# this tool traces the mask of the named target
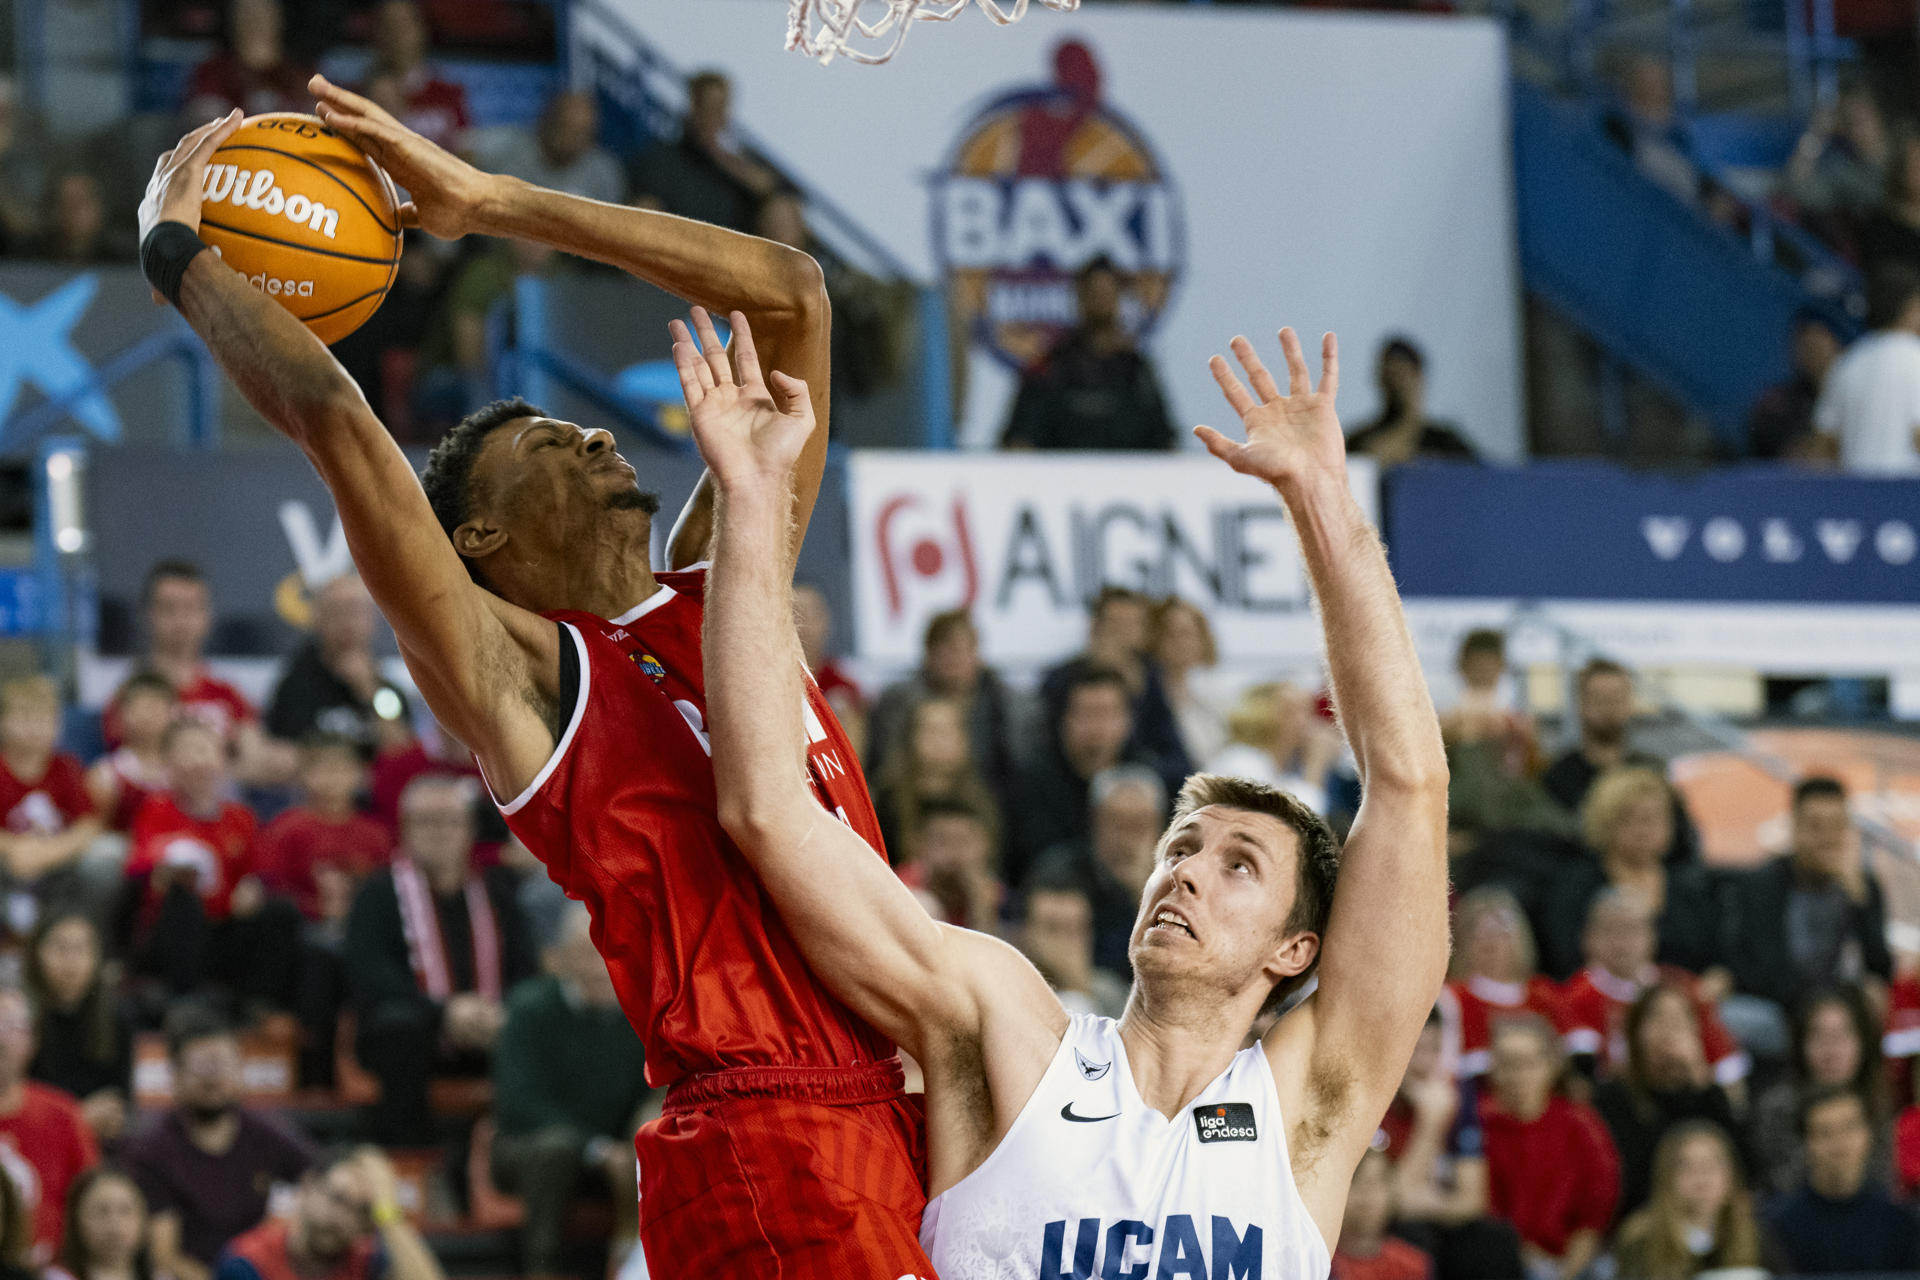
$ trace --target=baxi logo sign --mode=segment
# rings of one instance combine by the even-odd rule
[[[1087,603],[1107,584],[1131,587],[1155,596],[1178,594],[1207,609],[1224,659],[1250,659],[1275,668],[1315,661],[1320,647],[1294,536],[1281,505],[1262,487],[1202,456],[1081,454],[1070,457],[858,452],[851,457],[849,498],[853,548],[857,647],[863,658],[884,666],[915,662],[928,618],[951,608],[969,609],[991,658],[1011,663],[1050,660],[1084,639]],[[1374,472],[1366,459],[1350,465],[1350,478],[1364,511],[1375,507]]]
[[[1184,231],[1179,198],[1166,169],[1138,129],[1101,97],[1101,70],[1086,44],[1071,40],[1059,46],[1053,58],[1053,84],[1019,88],[993,99],[967,123],[933,185],[933,252],[970,337],[1016,369],[1038,361],[1077,320],[1073,275],[1090,261],[1105,257],[1132,280],[1122,311],[1123,322],[1138,338],[1148,335],[1168,304],[1185,263]]]

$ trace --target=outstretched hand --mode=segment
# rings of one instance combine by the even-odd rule
[[[1234,337],[1231,347],[1253,388],[1250,392],[1221,356],[1213,355],[1209,367],[1232,409],[1240,415],[1246,439],[1238,442],[1207,426],[1196,426],[1195,433],[1211,453],[1237,471],[1279,485],[1301,482],[1318,473],[1336,473],[1344,485],[1345,441],[1335,408],[1338,379],[1337,341],[1333,333],[1325,334],[1322,347],[1322,378],[1318,391],[1312,387],[1302,348],[1293,329],[1283,328],[1279,335],[1289,374],[1289,389],[1283,394],[1246,337]]]
[[[412,197],[398,209],[402,226],[419,227],[442,239],[457,239],[469,233],[494,178],[405,126],[372,100],[335,85],[317,73],[309,81],[319,118],[373,159]]]
[[[732,312],[732,360],[703,307],[692,308],[693,329],[679,319],[670,322],[674,357],[697,446],[722,491],[736,491],[757,486],[785,488],[799,456],[814,430],[814,416],[805,382],[776,370],[763,377],[746,315]]]

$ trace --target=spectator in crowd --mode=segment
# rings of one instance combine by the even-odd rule
[[[126,875],[140,891],[137,967],[164,980],[175,995],[191,994],[209,980],[226,983],[242,1001],[265,1002],[283,1010],[294,1007],[298,965],[298,915],[289,903],[268,897],[258,875],[257,819],[248,807],[224,798],[231,790],[223,751],[216,733],[200,721],[181,719],[170,725],[163,740],[170,788],[149,798],[135,818]]]
[[[378,755],[371,766],[369,787],[371,815],[396,835],[399,829],[400,800],[408,784],[423,774],[465,778],[478,790],[484,782],[471,752],[441,724],[429,718],[427,731],[415,736],[406,747]],[[505,828],[490,806],[482,810],[482,833],[499,832],[499,838],[505,839]]]
[[[1046,849],[1083,838],[1090,831],[1089,786],[1099,772],[1122,762],[1147,764],[1157,769],[1158,762],[1129,745],[1133,732],[1132,695],[1124,675],[1110,667],[1085,663],[1073,669],[1062,694],[1063,713],[1050,747],[1015,778],[1008,810],[1019,819],[1006,834],[1004,876],[1010,885],[1020,886],[1036,860]]]
[[[1386,468],[1422,458],[1474,461],[1475,450],[1452,424],[1427,418],[1425,410],[1424,355],[1418,346],[1407,336],[1393,336],[1383,344],[1377,362],[1377,381],[1381,407],[1377,416],[1347,437],[1348,455],[1370,457]]]
[[[90,881],[80,869],[84,853],[105,828],[85,785],[83,769],[75,757],[56,750],[60,727],[60,697],[51,679],[40,676],[17,678],[0,687],[0,816],[0,880],[6,928],[18,936],[31,931],[41,911],[55,904],[84,903],[99,908],[97,876]]]
[[[239,1040],[229,1025],[204,1005],[183,1002],[169,1011],[166,1030],[174,1103],[169,1109],[149,1116],[128,1140],[119,1157],[142,1190],[151,1214],[154,1273],[182,1280],[210,1280],[212,1266],[227,1243],[262,1220],[277,1190],[295,1185],[313,1161],[312,1147],[297,1131],[262,1112],[242,1106],[242,1054]]]
[[[1877,210],[1886,188],[1886,172],[1892,149],[1885,116],[1871,88],[1862,82],[1844,86],[1834,101],[1816,108],[1787,163],[1785,175],[1787,191],[1804,218],[1831,239],[1844,245],[1847,237],[1834,234],[1850,232]]]
[[[36,1051],[28,1071],[32,1078],[78,1099],[87,1125],[101,1145],[111,1147],[126,1131],[133,1084],[133,1024],[115,993],[116,972],[106,964],[101,936],[95,922],[82,912],[68,910],[43,917],[26,953],[23,972],[26,992],[34,1008]]]
[[[488,1055],[504,1022],[504,993],[533,970],[530,945],[514,894],[511,874],[497,868],[484,877],[474,871],[471,856],[475,833],[472,785],[461,779],[426,774],[410,783],[402,798],[400,844],[390,868],[370,874],[355,898],[346,928],[346,958],[349,995],[357,1016],[357,1057],[381,1082],[381,1096],[371,1116],[374,1137],[388,1145],[425,1145],[434,1137],[426,1094],[431,1075],[485,1075]]]
[[[829,650],[832,628],[832,612],[825,595],[816,587],[800,584],[793,588],[795,619],[803,656],[814,679],[858,753],[866,755],[866,697]]]
[[[1822,309],[1811,305],[1802,307],[1794,317],[1791,334],[1792,375],[1769,389],[1754,403],[1747,420],[1748,454],[1756,459],[1828,462],[1830,440],[1816,432],[1814,413],[1828,375],[1845,345],[1838,321]]]
[[[78,266],[133,259],[133,249],[109,222],[107,204],[98,176],[83,169],[69,168],[55,174],[48,184],[45,197],[47,207],[37,257]]]
[[[1455,945],[1450,974],[1439,1000],[1445,1035],[1445,1059],[1462,1079],[1482,1076],[1490,1067],[1493,1033],[1499,1021],[1526,1013],[1537,1014],[1558,1031],[1565,1032],[1568,1018],[1561,997],[1551,982],[1536,973],[1536,951],[1532,931],[1515,897],[1503,887],[1487,885],[1463,895],[1455,908]]]
[[[287,56],[284,45],[285,17],[280,0],[226,0],[221,50],[195,67],[188,88],[184,118],[197,122],[224,115],[237,107],[248,116],[272,112],[311,112],[314,100],[306,87],[314,69]]]
[[[1180,744],[1190,762],[1210,759],[1226,747],[1228,740],[1227,719],[1221,707],[1194,685],[1196,673],[1213,668],[1218,662],[1217,646],[1205,613],[1197,606],[1177,596],[1168,596],[1154,605],[1151,617],[1149,651],[1176,722]]]
[[[1093,909],[1094,964],[1115,974],[1130,975],[1129,944],[1147,879],[1152,871],[1168,806],[1165,784],[1154,769],[1138,764],[1119,764],[1097,773],[1090,785],[1091,824],[1088,837],[1047,850],[1036,873],[1055,883],[1074,883],[1085,893]]]
[[[1582,968],[1560,990],[1569,1026],[1567,1040],[1570,1050],[1602,1079],[1618,1075],[1629,1067],[1628,1013],[1645,991],[1664,984],[1686,993],[1692,1005],[1707,1064],[1715,1083],[1732,1090],[1740,1087],[1751,1065],[1695,976],[1675,966],[1658,964],[1655,959],[1657,936],[1654,917],[1644,898],[1633,891],[1607,886],[1592,897],[1582,935]]]
[[[214,622],[209,586],[199,567],[187,560],[165,559],[152,564],[143,583],[142,600],[148,647],[136,662],[136,670],[157,673],[174,688],[178,713],[206,722],[219,734],[233,758],[236,777],[250,785],[275,785],[290,776],[295,762],[291,749],[266,740],[255,708],[236,688],[214,675],[204,663],[204,649]],[[118,694],[103,715],[103,733],[110,748],[123,742]]]
[[[1852,829],[1845,789],[1836,778],[1816,776],[1803,779],[1793,790],[1789,851],[1742,875],[1729,886],[1726,931],[1727,956],[1737,989],[1785,1009],[1794,1007],[1811,989],[1838,981],[1883,984],[1891,978],[1892,960],[1886,941],[1885,907],[1877,879],[1865,864]]]
[[[1861,233],[1860,258],[1869,270],[1889,261],[1920,269],[1920,130],[1908,125],[1895,132],[1885,169],[1885,185],[1879,205]]]
[[[1491,1086],[1481,1105],[1493,1212],[1511,1223],[1520,1237],[1528,1276],[1575,1280],[1598,1255],[1619,1195],[1619,1162],[1602,1120],[1592,1109],[1565,1096],[1560,1090],[1565,1064],[1560,1038],[1551,1024],[1536,1014],[1503,1017],[1493,1032]]]
[[[57,1266],[48,1270],[45,1280],[157,1280],[151,1254],[149,1213],[140,1187],[127,1173],[111,1165],[99,1165],[83,1173],[70,1189],[65,1231]]]
[[[428,60],[431,33],[417,0],[381,0],[374,12],[373,59],[368,72],[369,81],[387,79],[397,100],[391,111],[403,125],[450,152],[461,153],[471,121],[464,88],[439,76]]]
[[[454,269],[420,335],[417,364],[422,371],[414,396],[421,417],[430,422],[450,424],[487,401],[491,397],[493,362],[488,333],[496,307],[512,297],[517,280],[566,273],[569,259],[544,244],[518,237],[487,241]]]
[[[358,811],[357,800],[367,785],[368,770],[356,741],[343,735],[322,733],[311,736],[301,750],[298,803],[279,814],[267,827],[260,838],[260,874],[267,889],[290,900],[310,923],[338,926],[344,923],[355,890],[367,874],[388,861],[394,841],[386,826]]]
[[[981,659],[978,631],[964,608],[938,613],[928,620],[924,633],[922,664],[912,676],[885,689],[877,699],[868,722],[866,769],[875,777],[886,769],[885,752],[892,743],[902,740],[903,725],[914,707],[930,695],[953,700],[965,708],[969,748],[978,773],[1002,796],[1014,779],[1014,736],[1017,719],[1013,696],[997,672]]]
[[[133,818],[148,797],[168,787],[162,744],[167,726],[174,717],[178,704],[173,686],[155,671],[137,671],[122,685],[116,696],[119,745],[88,768],[85,783],[96,813],[102,815],[112,832],[130,832]]]
[[[901,727],[903,738],[888,748],[885,766],[874,782],[873,797],[882,835],[889,848],[905,848],[907,834],[917,828],[919,807],[936,798],[953,799],[990,817],[994,830],[998,829],[998,805],[992,790],[974,768],[963,707],[952,699],[929,697],[913,708]]]
[[[230,1242],[214,1271],[215,1280],[292,1280],[296,1277],[324,1277],[328,1280],[443,1280],[440,1265],[398,1205],[396,1174],[386,1157],[373,1147],[365,1147],[324,1156],[301,1178],[291,1218],[270,1218]]]
[[[79,1175],[98,1160],[97,1145],[73,1096],[30,1079],[27,1071],[36,1051],[33,1012],[23,992],[13,988],[0,988],[0,1170],[22,1190],[32,1222],[32,1261],[39,1266],[51,1261],[62,1239],[68,1191]]]
[[[42,132],[19,99],[18,86],[11,72],[0,72],[0,254],[19,255],[37,242],[49,159]]]
[[[1110,584],[1102,589],[1090,607],[1088,637],[1083,651],[1045,672],[1041,682],[1042,705],[1056,728],[1064,709],[1063,693],[1076,670],[1089,664],[1110,668],[1124,676],[1132,702],[1132,746],[1156,760],[1170,792],[1175,792],[1194,768],[1182,745],[1179,727],[1150,653],[1153,602],[1140,592]]]
[[[1829,1086],[1815,1090],[1802,1100],[1798,1130],[1805,1148],[1805,1183],[1770,1206],[1765,1219],[1787,1262],[1787,1269],[1807,1276],[1920,1270],[1920,1225],[1909,1208],[1896,1202],[1887,1188],[1868,1177],[1874,1136],[1868,1102],[1848,1086]]]
[[[1643,766],[1665,774],[1666,763],[1660,757],[1632,748],[1629,739],[1634,712],[1634,680],[1627,668],[1607,658],[1595,658],[1586,663],[1575,676],[1575,694],[1580,735],[1577,745],[1553,761],[1540,778],[1545,789],[1569,814],[1581,814],[1588,791],[1603,772],[1625,765]],[[1672,843],[1665,856],[1668,861],[1691,859],[1697,855],[1697,841],[1690,821],[1676,793],[1674,797]]]
[[[1463,689],[1457,702],[1440,716],[1449,762],[1449,821],[1461,854],[1477,847],[1479,833],[1536,833],[1561,839],[1573,835],[1574,821],[1541,786],[1537,776],[1543,761],[1532,717],[1512,706],[1512,693],[1506,682],[1506,643],[1504,633],[1493,629],[1474,629],[1463,636],[1455,660]]]
[[[610,1198],[615,1217],[612,1262],[616,1265],[637,1239],[637,1191],[633,1139],[649,1097],[641,1043],[621,1011],[606,964],[592,942],[587,908],[570,903],[557,943],[545,953],[546,975],[524,981],[510,996],[493,1063],[496,1132],[492,1152],[493,1175],[503,1188],[520,1196],[527,1210],[521,1238],[521,1275],[556,1276],[563,1273],[563,1230],[570,1205],[585,1191]]]
[[[1852,343],[1829,371],[1814,412],[1814,424],[1845,471],[1871,475],[1920,475],[1920,252],[1907,259],[1881,259],[1870,268],[1867,283],[1867,333]],[[1919,162],[1907,167],[1920,174]]]
[[[1019,947],[1060,998],[1067,1011],[1118,1018],[1127,1004],[1128,984],[1121,976],[1095,965],[1093,908],[1083,889],[1072,880],[1035,874],[1029,881],[1023,897],[1022,920],[1018,935]]]
[[[641,154],[633,186],[661,200],[668,212],[740,231],[752,231],[757,205],[778,191],[780,179],[773,169],[742,147],[733,134],[731,118],[731,80],[718,70],[699,71],[687,81],[688,107],[677,143],[657,146]]]
[[[1454,1080],[1444,1061],[1444,1029],[1437,1007],[1420,1034],[1400,1088],[1383,1119],[1374,1144],[1393,1163],[1397,1215],[1396,1232],[1435,1256],[1439,1280],[1473,1280],[1522,1274],[1518,1241],[1509,1225],[1488,1217],[1488,1179],[1477,1091]]]
[[[0,1280],[59,1280],[58,1269],[44,1271],[34,1263],[33,1214],[26,1202],[26,1194],[12,1176],[0,1177]]]
[[[383,676],[372,646],[378,614],[360,576],[350,572],[323,585],[313,596],[313,636],[290,661],[276,688],[267,715],[268,731],[285,742],[299,742],[316,733],[338,734],[356,741],[369,759],[377,751],[398,749],[411,739],[406,694]]]
[[[1594,858],[1565,870],[1548,899],[1543,927],[1548,944],[1545,967],[1550,975],[1565,980],[1581,967],[1581,938],[1593,898],[1609,885],[1635,894],[1655,910],[1656,960],[1707,978],[1710,996],[1717,998],[1732,986],[1730,976],[1716,969],[1721,959],[1720,908],[1699,865],[1690,862],[1670,866],[1663,860],[1673,841],[1673,794],[1662,773],[1650,768],[1629,765],[1604,774],[1587,794],[1582,811],[1582,833]]]
[[[1275,682],[1258,684],[1244,691],[1228,717],[1229,745],[1205,764],[1204,772],[1249,778],[1291,793],[1322,816],[1329,811],[1328,776],[1343,744],[1336,727],[1318,717],[1309,694],[1292,684]]]
[[[1755,1106],[1752,1127],[1758,1186],[1779,1195],[1790,1193],[1806,1174],[1798,1131],[1800,1105],[1817,1090],[1846,1086],[1866,1105],[1873,1137],[1867,1166],[1873,1179],[1891,1185],[1893,1160],[1885,1068],[1874,1014],[1859,988],[1842,986],[1813,991],[1796,1006],[1792,1026],[1792,1049],[1786,1077],[1761,1094]]]
[[[915,825],[908,830],[896,855],[901,881],[924,895],[936,908],[935,915],[947,923],[984,932],[998,932],[1005,890],[996,873],[998,834],[996,812],[954,795],[935,795],[918,804]]]
[[[1074,280],[1078,322],[1043,357],[1023,374],[1001,442],[1004,448],[1044,450],[1172,450],[1176,444],[1175,432],[1153,365],[1139,349],[1123,313],[1128,282],[1114,262],[1103,253],[1080,267]]]
[[[1732,1139],[1724,1128],[1708,1120],[1687,1120],[1674,1125],[1661,1139],[1654,1155],[1651,1193],[1647,1205],[1627,1218],[1617,1233],[1611,1273],[1625,1280],[1688,1280],[1707,1272],[1756,1273],[1769,1263]]]
[[[1453,706],[1441,715],[1442,732],[1450,749],[1491,742],[1505,771],[1516,776],[1530,775],[1537,766],[1538,743],[1531,717],[1513,707],[1511,692],[1503,683],[1507,673],[1505,634],[1497,629],[1481,628],[1468,631],[1457,648],[1456,669],[1461,681],[1461,694]]]
[[[1696,1008],[1686,989],[1659,983],[1647,989],[1632,1006],[1627,1017],[1628,1064],[1624,1072],[1597,1085],[1592,1104],[1606,1122],[1621,1163],[1621,1212],[1632,1212],[1643,1205],[1652,1191],[1656,1147],[1666,1132],[1684,1120],[1708,1120],[1728,1132],[1737,1132],[1737,1117],[1728,1096],[1714,1081],[1702,1042]]]
[[[1428,1280],[1435,1275],[1433,1258],[1410,1243],[1388,1235],[1386,1230],[1395,1217],[1395,1186],[1392,1166],[1386,1155],[1375,1148],[1364,1152],[1354,1173],[1331,1266],[1332,1280]]]
[[[622,203],[626,185],[617,160],[597,143],[599,112],[593,93],[585,90],[562,90],[548,100],[533,131],[521,126],[497,126],[477,132],[476,150],[479,166],[487,170],[516,177],[538,186],[608,203]]]
[[[1619,104],[1607,111],[1601,123],[1605,135],[1632,159],[1635,166],[1647,179],[1689,205],[1695,202],[1701,193],[1701,176],[1688,130],[1676,114],[1670,65],[1663,59],[1646,53],[1632,56],[1621,75]]]

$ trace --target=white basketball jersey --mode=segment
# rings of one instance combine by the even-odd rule
[[[1330,1269],[1329,1251],[1294,1184],[1272,1070],[1259,1046],[1245,1050],[1190,1105],[1170,1121],[1138,1095],[1115,1020],[1095,1015],[1075,1015],[1039,1086],[1001,1142],[980,1167],[926,1204],[920,1239],[941,1280],[1324,1280]]]

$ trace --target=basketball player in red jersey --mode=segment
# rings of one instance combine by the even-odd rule
[[[894,1046],[820,988],[740,852],[720,829],[705,727],[702,655],[703,570],[653,573],[648,560],[655,506],[605,431],[553,420],[522,402],[491,406],[454,429],[418,480],[352,380],[298,321],[207,252],[164,268],[153,228],[172,221],[197,229],[203,165],[234,124],[199,129],[160,161],[141,211],[149,278],[176,303],[253,406],[304,450],[332,492],[355,561],[395,631],[408,666],[436,717],[473,750],[510,826],[593,916],[593,936],[646,1052],[649,1080],[668,1087],[664,1116],[640,1134],[642,1242],[654,1274],[768,1280],[891,1280],[934,1275],[916,1238],[924,1199],[919,1113],[904,1097]],[[413,198],[403,217],[444,239],[472,233],[521,237],[618,266],[702,306],[732,305],[752,314],[763,352],[815,385],[817,422],[827,421],[829,318],[820,270],[806,255],[766,241],[666,215],[597,203],[481,173],[402,127],[377,106],[315,78],[322,117],[374,157]],[[855,756],[819,691],[809,681],[806,755],[815,795],[878,852],[879,829]],[[681,567],[701,558],[711,525],[710,484],[704,479],[669,540],[668,563]],[[818,488],[826,441],[820,430],[796,474],[796,507],[803,525]],[[694,311],[702,342],[717,342],[704,311]]]

